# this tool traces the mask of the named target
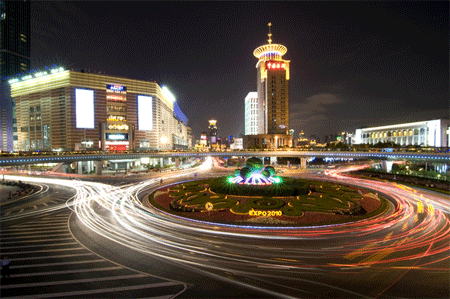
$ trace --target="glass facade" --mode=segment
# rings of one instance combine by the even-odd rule
[[[13,76],[22,73],[26,73],[30,68],[30,1],[0,1],[0,20],[1,40],[0,57],[1,77],[3,82],[8,76]]]

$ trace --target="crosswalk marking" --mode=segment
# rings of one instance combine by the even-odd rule
[[[51,286],[65,284],[88,283],[102,281],[107,281],[127,279],[140,278],[149,276],[145,274],[133,274],[131,275],[127,275],[115,276],[95,278],[83,279],[64,280],[60,281],[41,282],[35,283],[12,284],[8,285],[4,285],[0,288],[5,289],[19,288],[32,287]]]
[[[10,232],[6,232],[2,231],[0,234],[1,235],[6,235],[11,234],[15,236],[18,235],[30,235],[30,233],[29,231],[25,232],[20,231]],[[67,232],[68,230],[64,228],[62,229],[50,229],[51,232]],[[48,232],[50,230],[48,229],[44,231]]]
[[[15,258],[14,261],[29,260],[45,259],[58,258],[70,257],[81,256],[85,256],[94,255],[94,254],[90,252],[88,253],[73,254],[67,255],[62,255],[44,256],[35,257],[19,258]]]
[[[111,266],[113,267],[93,268],[95,269],[90,268],[86,269],[72,270],[59,271],[43,272],[27,273],[19,274],[15,274],[14,277],[31,277],[35,276],[52,275],[63,274],[84,273],[90,272],[107,271],[125,269],[125,268],[118,266]]]
[[[9,268],[13,269],[32,268],[38,267],[57,266],[81,264],[90,263],[96,263],[107,262],[106,260],[102,259],[96,259],[94,260],[72,261],[68,262],[64,262],[46,263],[32,264],[22,265],[12,266]]]
[[[44,245],[25,245],[21,246],[8,246],[6,247],[2,246],[2,250],[11,249],[31,248],[34,247],[41,247]],[[63,243],[49,244],[45,245],[46,247],[53,246],[59,246],[72,245],[79,244],[76,242],[66,242],[68,243]]]
[[[130,286],[110,288],[99,289],[95,289],[79,291],[65,292],[53,293],[33,295],[8,297],[8,298],[13,299],[25,299],[34,298],[38,299],[43,298],[63,297],[72,296],[79,296],[84,295],[97,294],[109,292],[115,292],[135,290],[153,288],[169,286],[182,285],[184,284],[173,282],[164,282],[160,283]]]
[[[20,243],[32,243],[47,242],[52,241],[69,240],[73,240],[73,238],[69,237],[65,237],[67,238],[59,238],[49,239],[31,240],[21,240]],[[2,242],[2,244],[16,244],[19,242],[17,241],[13,241],[9,242]]]
[[[54,249],[37,250],[33,251],[26,251],[16,252],[18,251],[4,252],[2,250],[2,254],[10,255],[17,254],[24,254],[35,253],[54,252],[68,251],[75,250],[86,250],[85,248],[81,247],[75,247],[77,248],[72,248]]]

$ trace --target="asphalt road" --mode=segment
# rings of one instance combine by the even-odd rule
[[[326,176],[310,173],[293,174],[358,185],[389,196],[393,204],[388,212],[375,218],[347,224],[298,228],[249,227],[225,225],[182,219],[141,204],[150,191],[160,185],[160,178],[150,179],[140,182],[130,179],[114,186],[91,182],[73,182],[73,197],[66,193],[66,208],[23,223],[17,218],[4,221],[2,209],[2,252],[6,249],[16,269],[7,285],[2,282],[2,296],[39,295],[32,298],[68,297],[62,292],[78,292],[72,297],[97,297],[106,296],[180,298],[444,298],[450,297],[450,206],[447,196],[433,192],[380,181],[370,181],[345,177],[337,170]],[[50,265],[39,267],[39,271],[54,273],[80,270],[77,272],[29,276],[35,268],[27,268],[36,262]],[[169,183],[173,180],[193,179],[193,171],[183,177],[176,174],[164,176],[163,183]],[[203,172],[214,175],[214,171],[205,168]]]

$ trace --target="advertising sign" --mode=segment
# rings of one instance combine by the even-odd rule
[[[123,86],[115,84],[107,84],[106,87],[107,89],[117,91],[127,91],[126,86]]]

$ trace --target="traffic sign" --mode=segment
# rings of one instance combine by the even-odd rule
[[[205,208],[207,211],[211,211],[213,208],[213,204],[211,202],[207,202],[205,205]]]

